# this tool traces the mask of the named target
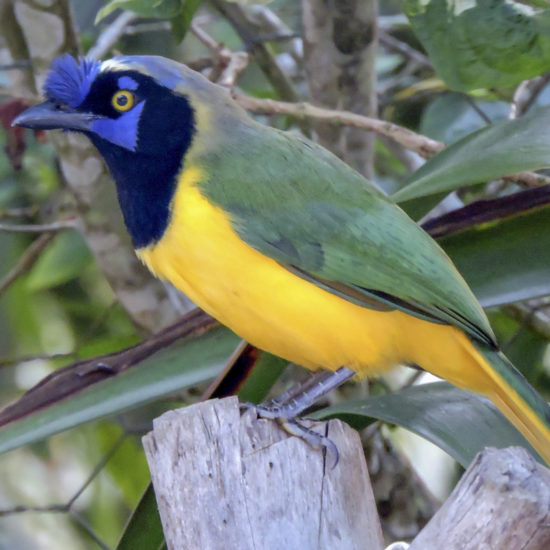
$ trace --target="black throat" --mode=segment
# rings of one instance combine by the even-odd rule
[[[178,175],[182,169],[186,153],[192,142],[194,131],[194,120],[193,111],[187,99],[159,86],[153,95],[147,98],[139,123],[137,150],[131,151],[114,144],[94,134],[89,134],[90,138],[104,158],[116,183],[118,198],[125,222],[135,249],[146,247],[160,240],[169,224],[171,215],[170,204],[176,189]]]

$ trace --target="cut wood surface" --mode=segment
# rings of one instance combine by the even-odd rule
[[[325,460],[321,451],[310,447],[300,439],[286,434],[275,422],[258,419],[252,410],[241,415],[237,398],[231,397],[220,400],[213,400],[166,413],[154,421],[154,429],[143,440],[167,543],[169,550],[237,549],[242,550],[317,550],[321,549],[356,550],[381,550],[383,546],[381,531],[360,440],[356,432],[339,421],[312,423],[313,429],[327,433],[339,450],[339,462],[333,469]]]
[[[550,470],[540,465],[522,448],[512,447],[505,449],[488,448],[476,457],[444,505],[414,540],[408,550],[550,550]]]

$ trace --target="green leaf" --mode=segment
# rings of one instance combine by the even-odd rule
[[[494,179],[526,170],[534,170],[550,167],[550,108],[539,108],[518,119],[497,122],[467,136],[445,149],[430,159],[408,179],[405,186],[391,197],[398,202],[426,196],[443,191],[448,192],[464,186]]]
[[[437,96],[427,107],[423,112],[420,127],[420,133],[438,141],[449,144],[487,126],[487,122],[481,115],[479,111],[475,109],[464,94],[449,92]],[[477,108],[493,122],[507,118],[510,108],[509,103],[502,101],[476,101]]]
[[[494,306],[550,294],[550,233],[548,223],[550,216],[550,207],[547,206],[513,218],[501,220],[497,223],[486,224],[439,239],[438,242],[451,258],[484,307]]]
[[[535,388],[540,390],[539,383],[550,379],[545,372],[543,360],[545,352],[548,346],[548,339],[533,329],[526,323],[518,321],[512,318],[501,309],[494,309],[487,314],[497,337],[497,341],[501,342],[506,355],[510,360]]]
[[[93,258],[82,235],[77,230],[67,230],[58,234],[53,241],[44,251],[34,265],[27,279],[27,287],[31,291],[45,290],[67,282],[81,274],[84,269],[90,264]]]
[[[238,391],[239,398],[242,402],[261,403],[266,397],[273,385],[288,365],[288,361],[264,351],[260,351],[261,355],[248,376]]]
[[[477,453],[487,446],[503,447],[518,445],[526,447],[535,457],[539,457],[523,437],[487,399],[473,393],[461,390],[446,382],[437,382],[408,388],[395,393],[350,401],[317,412],[311,416],[318,419],[333,417],[342,418],[347,421],[351,420],[354,427],[361,428],[371,423],[373,418],[402,426],[423,437],[440,447],[466,468]]]
[[[163,532],[156,501],[153,486],[149,484],[136,508],[129,520],[124,530],[122,537],[117,545],[116,550],[160,550],[165,548],[165,544]]]
[[[184,9],[177,15],[171,19],[170,23],[172,32],[177,42],[181,42],[190,26],[195,12],[202,0],[184,0]]]
[[[239,341],[238,337],[227,329],[220,327],[212,330],[197,338],[181,340],[151,356],[140,364],[113,377],[89,387],[77,394],[7,425],[0,429],[0,453],[43,439],[64,430],[135,407],[213,378],[222,368]]]
[[[404,7],[412,28],[426,50],[438,74],[450,88],[461,91],[483,88],[508,87],[516,85],[522,81],[541,74],[550,69],[550,10],[530,7],[524,2],[508,0],[405,0]]]

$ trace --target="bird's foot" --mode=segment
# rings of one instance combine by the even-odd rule
[[[286,432],[300,438],[314,448],[319,449],[324,449],[327,461],[331,468],[335,467],[338,461],[338,451],[336,445],[325,435],[320,434],[303,425],[303,423],[296,418],[302,413],[309,408],[321,397],[350,378],[355,374],[353,370],[343,367],[334,372],[322,371],[316,373],[302,383],[295,386],[274,400],[259,405],[247,404],[240,405],[243,410],[254,409],[258,417],[277,421]]]

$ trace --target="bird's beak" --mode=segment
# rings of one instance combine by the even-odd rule
[[[51,101],[46,101],[24,111],[12,121],[12,126],[21,126],[26,128],[46,130],[55,129],[63,129],[81,131],[90,131],[92,122],[103,117],[90,113],[80,112],[65,106],[61,107]]]

